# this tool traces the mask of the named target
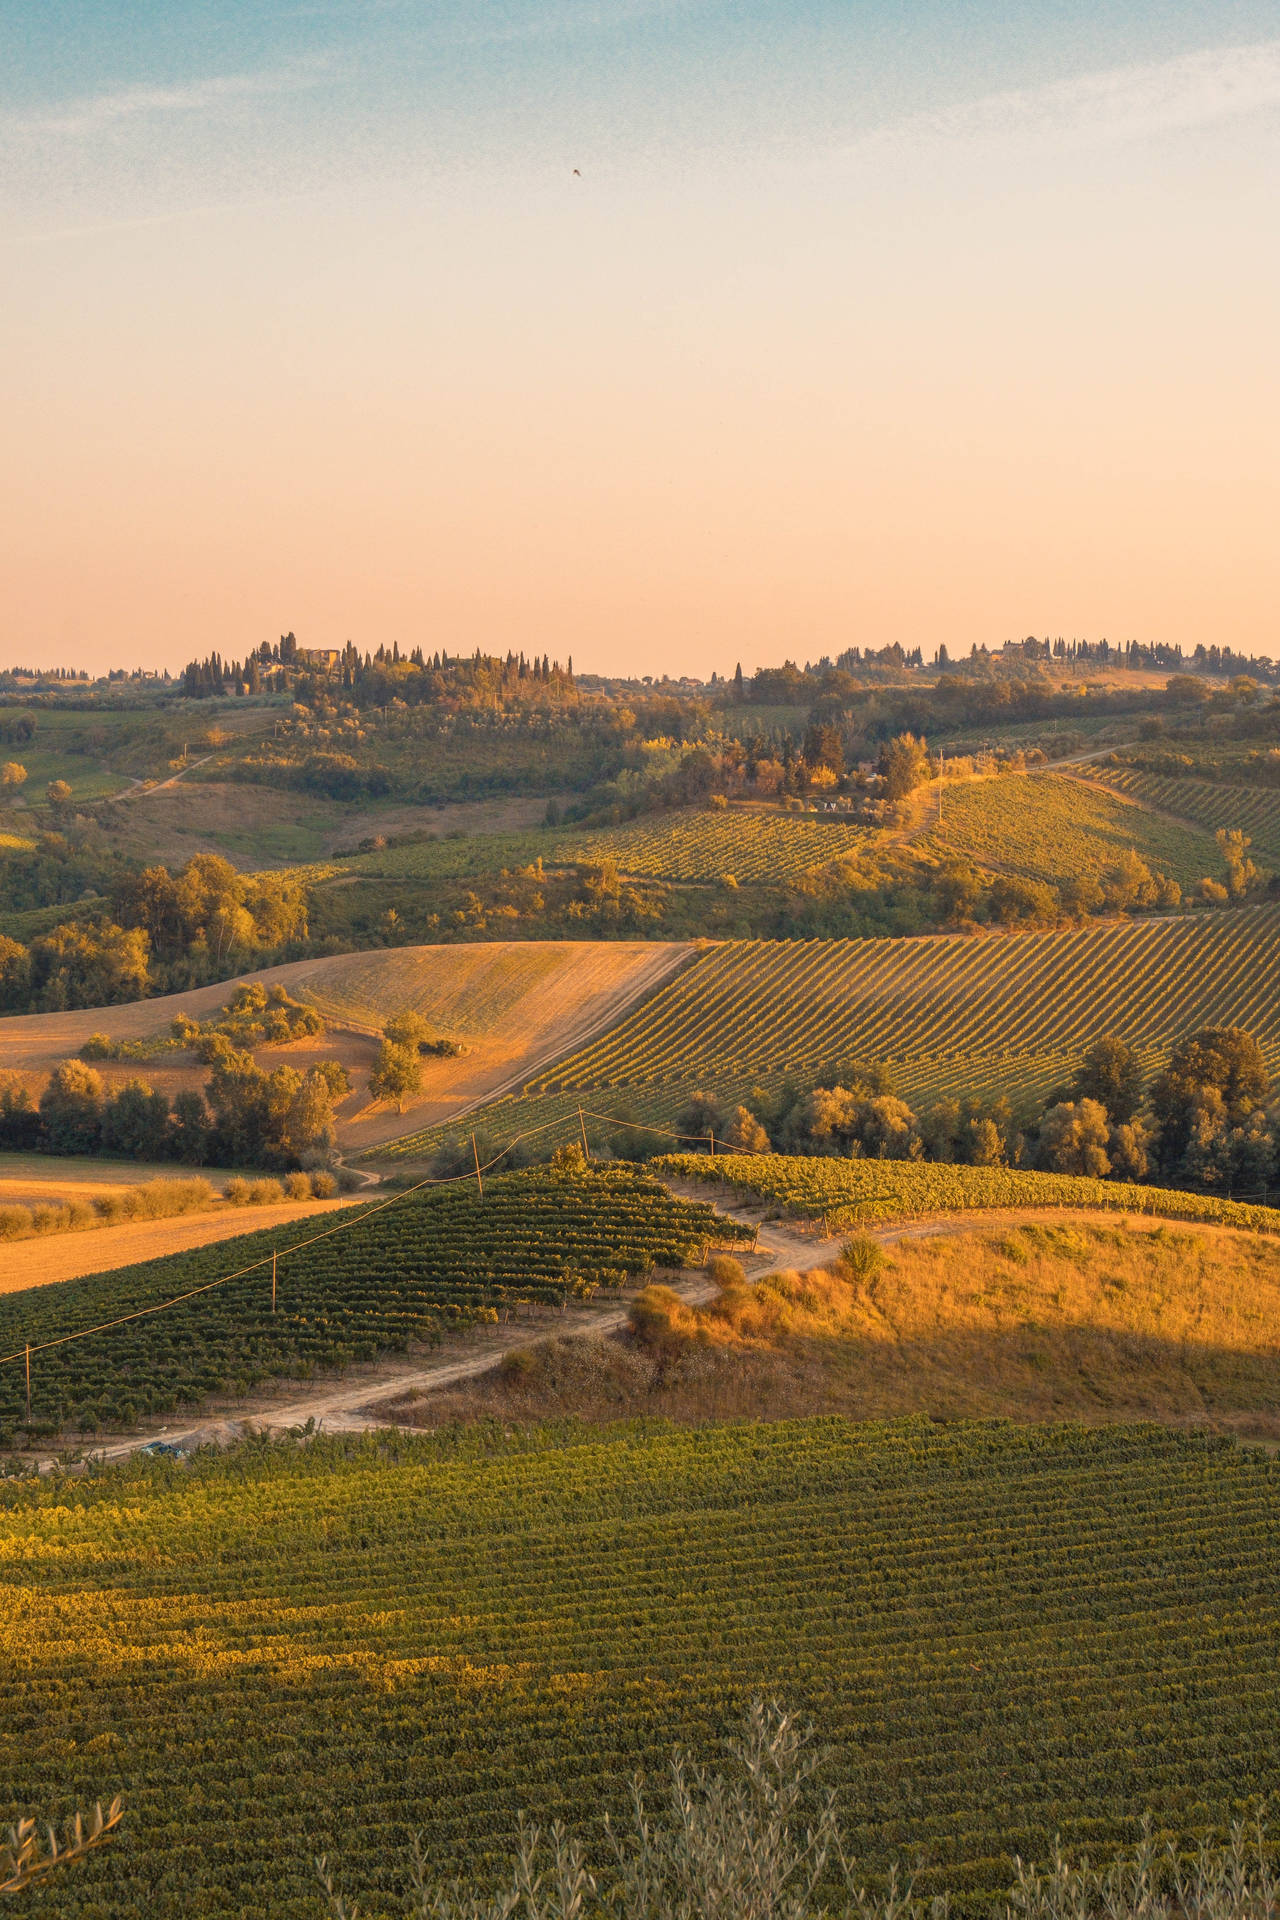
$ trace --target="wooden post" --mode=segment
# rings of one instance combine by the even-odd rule
[[[483,1199],[483,1185],[476,1141],[474,1131],[471,1136],[473,1148],[473,1155],[477,1182],[480,1198]]]
[[[271,1290],[271,1310],[274,1315],[277,1307],[277,1251],[273,1248],[272,1259]]]
[[[29,1424],[31,1416],[30,1352],[30,1346],[28,1342],[25,1351],[26,1404],[26,1418]]]
[[[578,1113],[584,1158],[588,1161],[590,1160],[590,1151],[586,1133],[583,1111],[579,1104]]]
[[[711,1129],[709,1134],[710,1142],[710,1155],[714,1159],[716,1150],[714,1129]]]

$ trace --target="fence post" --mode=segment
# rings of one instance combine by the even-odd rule
[[[483,1199],[483,1185],[476,1141],[476,1137],[473,1130],[471,1137],[477,1182],[480,1198]]]

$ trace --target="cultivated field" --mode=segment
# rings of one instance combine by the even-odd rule
[[[1273,1055],[1280,1050],[1280,907],[1263,906],[1210,914],[1091,923],[1065,929],[857,941],[727,942],[705,949],[673,979],[589,1046],[531,1082],[531,1092],[615,1095],[615,1106],[628,1090],[704,1086],[733,1090],[791,1075],[801,1078],[858,1061],[888,1062],[900,1087],[919,1099],[940,1087],[1031,1089],[1052,1080],[1101,1033],[1116,1033],[1153,1055],[1196,1026],[1237,1024],[1249,1028]]]
[[[566,1178],[541,1168],[490,1180],[482,1195],[468,1182],[353,1208],[315,1229],[291,1217],[267,1231],[244,1233],[228,1247],[194,1251],[55,1287],[46,1286],[0,1299],[0,1355],[31,1347],[31,1409],[40,1431],[129,1426],[140,1416],[168,1414],[219,1392],[241,1394],[270,1376],[308,1378],[315,1371],[438,1342],[444,1331],[490,1322],[516,1302],[561,1303],[653,1270],[701,1263],[708,1244],[750,1238],[749,1232],[717,1217],[710,1204],[676,1198],[651,1176],[623,1167]],[[0,1368],[0,1431],[26,1424],[24,1365],[12,1359]],[[192,1299],[83,1338],[47,1345],[201,1289]]]
[[[861,1427],[838,1421],[464,1435],[244,1449],[185,1467],[143,1462],[84,1481],[7,1487],[0,1516],[0,1639],[6,1674],[0,1800],[12,1807],[62,1808],[123,1791],[127,1837],[57,1884],[62,1920],[314,1919],[316,1854],[336,1859],[342,1881],[399,1911],[396,1871],[410,1831],[420,1830],[432,1869],[495,1884],[513,1844],[519,1809],[543,1825],[565,1817],[602,1853],[601,1815],[626,1815],[630,1775],[643,1767],[660,1801],[672,1744],[716,1762],[753,1693],[777,1695],[814,1719],[860,1864],[874,1883],[896,1855],[920,1870],[918,1893],[955,1888],[959,1920],[987,1916],[1013,1875],[1012,1851],[1044,1861],[1058,1832],[1071,1854],[1132,1844],[1145,1808],[1180,1838],[1219,1832],[1280,1779],[1280,1462],[1258,1451],[1151,1428],[902,1423]]]
[[[339,1142],[361,1149],[403,1131],[407,1122],[393,1109],[368,1107],[365,1087],[376,1036],[389,1016],[410,1006],[422,1012],[439,1034],[464,1046],[461,1056],[424,1061],[423,1090],[409,1110],[431,1125],[476,1101],[494,1097],[599,1028],[670,974],[689,949],[672,942],[540,942],[387,949],[290,963],[242,977],[282,986],[317,1005],[333,1029],[317,1038],[261,1052],[263,1063],[305,1066],[313,1059],[337,1056],[348,1068],[358,1089],[339,1112]],[[203,1020],[223,1007],[238,981],[228,981],[176,995],[104,1009],[0,1018],[0,1062],[33,1081],[79,1049],[92,1032],[105,1031],[114,1039],[141,1039],[165,1032],[178,1012]],[[188,1058],[169,1056],[154,1063],[101,1063],[103,1079],[116,1082],[140,1074],[168,1094],[203,1081],[206,1071]]]
[[[1094,778],[1154,809],[1197,822],[1210,831],[1239,829],[1251,838],[1257,855],[1267,861],[1280,861],[1280,789],[1231,785],[1220,782],[1158,775],[1124,767],[1103,766],[1089,771]]]
[[[1012,1168],[976,1167],[952,1164],[765,1154],[689,1154],[664,1157],[653,1164],[659,1171],[708,1185],[713,1190],[766,1201],[790,1215],[820,1220],[828,1233],[905,1219],[994,1210],[1088,1209],[1220,1225],[1263,1234],[1280,1234],[1280,1208],[1173,1189]]]
[[[729,874],[742,883],[775,883],[793,879],[816,866],[858,854],[870,837],[869,829],[836,819],[798,818],[775,812],[731,809],[723,811],[694,811],[640,820],[624,826],[560,838],[557,858],[587,862],[613,861],[621,873],[677,882],[713,882]]]
[[[945,784],[942,823],[920,843],[927,851],[964,854],[981,866],[1060,884],[1083,874],[1099,875],[1131,848],[1155,871],[1174,878],[1188,892],[1205,876],[1221,880],[1226,870],[1211,832],[1173,822],[1128,797],[1075,778],[1054,774],[1010,775]]]
[[[0,1294],[12,1294],[90,1276],[107,1275],[139,1263],[174,1258],[177,1271],[177,1257],[244,1234],[250,1229],[299,1228],[310,1218],[352,1204],[340,1199],[256,1206],[250,1211],[222,1203],[211,1209],[174,1218],[130,1221],[74,1232],[4,1243],[0,1267]],[[51,1197],[49,1185],[27,1190],[29,1198],[46,1204]]]

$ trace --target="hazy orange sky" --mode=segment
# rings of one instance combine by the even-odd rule
[[[5,380],[0,664],[170,665],[214,647],[231,656],[290,627],[306,642],[537,649],[599,671],[704,673],[892,641],[957,649],[1031,632],[1280,650],[1280,248],[1280,49],[1273,6],[1028,7],[1015,25],[989,5],[651,4],[443,6],[343,0],[300,6],[102,4],[36,9],[7,0],[0,110],[0,346]]]

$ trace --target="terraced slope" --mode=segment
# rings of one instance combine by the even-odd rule
[[[1120,766],[1089,769],[1092,776],[1109,787],[1126,794],[1153,808],[1194,821],[1215,833],[1219,829],[1239,829],[1251,838],[1256,854],[1272,861],[1280,861],[1280,790],[1158,775]]]
[[[825,1419],[768,1424],[412,1439],[236,1451],[177,1469],[158,1462],[50,1486],[6,1486],[0,1499],[0,1618],[7,1691],[0,1733],[0,1803],[60,1810],[121,1789],[128,1808],[126,1838],[57,1885],[58,1920],[315,1920],[314,1855],[328,1853],[363,1912],[401,1913],[406,1836],[420,1829],[432,1869],[496,1885],[522,1810],[543,1826],[565,1817],[603,1857],[602,1814],[626,1815],[630,1774],[642,1767],[660,1801],[672,1743],[717,1763],[752,1693],[776,1694],[814,1719],[860,1864],[874,1885],[895,1856],[923,1869],[918,1892],[954,1891],[957,1920],[986,1920],[1012,1877],[1012,1853],[1043,1861],[1059,1831],[1070,1854],[1132,1844],[1144,1809],[1180,1837],[1220,1831],[1280,1779],[1280,1461],[1221,1441],[1146,1428],[902,1422],[869,1427]]]

